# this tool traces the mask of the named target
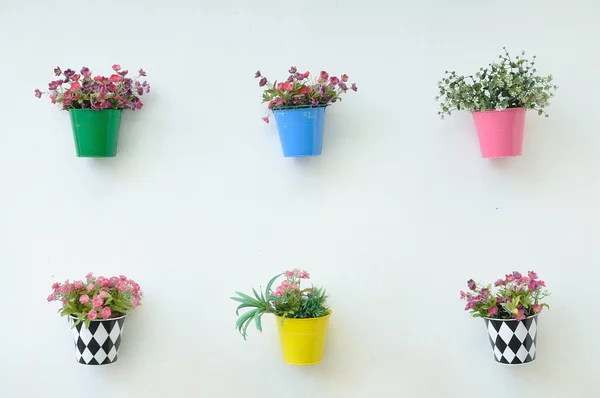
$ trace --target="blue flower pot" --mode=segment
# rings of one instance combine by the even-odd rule
[[[321,155],[324,123],[324,117],[325,107],[279,109],[274,111],[276,121],[284,157],[301,157]]]

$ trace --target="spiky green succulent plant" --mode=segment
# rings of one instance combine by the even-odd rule
[[[246,339],[248,326],[254,321],[259,332],[262,332],[261,316],[267,313],[271,313],[275,311],[270,301],[278,299],[278,297],[270,296],[271,288],[275,280],[283,274],[278,274],[270,280],[266,287],[265,292],[260,292],[260,295],[253,287],[253,291],[255,298],[237,291],[235,293],[240,297],[231,297],[231,299],[240,303],[236,310],[236,314],[239,318],[236,323],[236,327],[242,335],[244,339]],[[253,308],[240,316],[239,316],[239,312],[242,308]]]
[[[300,289],[301,280],[310,278],[309,273],[304,270],[294,269],[277,275],[270,280],[266,287],[265,291],[260,293],[252,288],[255,297],[236,291],[237,297],[230,298],[239,303],[235,313],[239,317],[236,323],[236,327],[242,336],[246,339],[248,326],[254,321],[258,331],[262,332],[261,316],[267,313],[272,313],[283,318],[316,318],[328,315],[330,311],[325,304],[327,297],[324,289],[313,287]],[[276,279],[285,274],[286,279],[273,292],[271,288]],[[240,316],[240,309],[249,308],[249,310]]]

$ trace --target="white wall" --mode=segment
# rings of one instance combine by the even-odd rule
[[[53,398],[73,394],[90,398],[169,397],[371,397],[382,394],[407,397],[463,397],[591,398],[599,396],[597,289],[600,156],[598,83],[600,3],[596,0],[544,1],[341,0],[292,2],[276,0],[238,0],[106,1],[87,4],[4,0],[0,2],[1,137],[0,256],[2,290],[0,336],[0,398]],[[468,73],[494,59],[505,44],[513,53],[523,49],[538,55],[540,73],[554,73],[559,89],[546,119],[528,114],[523,157],[493,161],[480,158],[471,116],[463,112],[444,121],[437,119],[436,84],[446,68]],[[76,159],[68,115],[33,97],[33,88],[46,86],[56,65],[108,73],[113,62],[131,70],[146,69],[153,91],[141,113],[125,113],[116,159]],[[282,363],[273,318],[265,319],[265,332],[244,342],[235,330],[233,291],[263,286],[271,276],[290,267],[308,268],[315,284],[327,287],[333,311],[324,361],[316,367],[298,368]],[[106,368],[76,365],[68,325],[45,300],[53,281],[81,277],[90,271],[100,274],[122,273],[139,281],[145,293],[145,305],[129,316],[119,362]],[[470,319],[457,295],[470,277],[486,282],[514,270],[535,269],[549,285],[551,310],[541,317],[537,362],[520,368],[494,364],[482,321]],[[265,112],[254,71],[280,80],[289,66],[349,74],[360,88],[327,111],[324,149],[321,157],[297,160],[282,157],[274,122],[267,126],[259,119]]]

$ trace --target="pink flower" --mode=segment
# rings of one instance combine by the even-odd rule
[[[94,310],[90,310],[87,314],[87,315],[90,320],[95,320],[97,317],[97,312]]]
[[[127,277],[123,275],[120,275],[119,278],[121,281],[125,281],[125,282],[127,281]]]
[[[476,288],[476,284],[473,279],[469,279],[471,280],[467,281],[467,285],[469,289],[474,291]]]
[[[116,74],[112,74],[109,79],[110,79],[111,82],[119,82],[123,79],[122,78],[120,75]]]
[[[92,272],[88,272],[90,273],[86,274],[86,279],[93,279],[93,274]]]
[[[339,84],[340,80],[337,78],[338,77],[332,76],[329,81],[331,85],[335,85]]]
[[[80,74],[75,74],[71,76],[71,80],[74,81],[79,81],[80,77],[81,77]]]
[[[466,295],[464,291],[460,291],[460,297],[461,299],[465,299],[466,297]]]
[[[513,275],[515,279],[520,279],[522,276],[522,274],[517,271],[514,271],[512,275]]]
[[[140,302],[140,297],[138,296],[133,296],[132,301],[132,308],[137,308],[139,306]]]
[[[528,274],[529,278],[533,279],[537,279],[538,277],[538,275],[533,271],[528,271]]]
[[[311,92],[311,88],[308,86],[304,85],[298,90],[298,94],[303,95],[309,94]]]
[[[266,123],[268,124],[270,122],[268,117],[262,117],[261,119]]]
[[[304,72],[302,76],[303,76],[304,79],[309,78],[307,77],[311,74],[309,73],[311,72],[308,71]]]
[[[96,285],[93,283],[89,283],[86,288],[86,289],[88,292],[92,292],[94,289],[95,291]]]
[[[88,303],[90,299],[89,296],[84,294],[80,297],[79,302],[82,304],[84,304]]]
[[[538,313],[540,313],[542,309],[541,305],[537,304],[534,304],[532,307],[533,312],[537,314]]]
[[[35,89],[35,95],[37,98],[41,98],[42,97],[42,93],[39,89]]]
[[[102,307],[103,303],[103,299],[101,297],[97,296],[96,297],[92,299],[92,305],[94,308],[98,308]]]
[[[75,91],[79,90],[80,86],[80,83],[76,81],[74,82],[72,82],[70,87],[70,91]]]
[[[514,314],[512,315],[516,318],[515,319],[520,321],[524,319],[525,319],[524,309],[518,309],[518,314]]]
[[[492,316],[497,314],[498,312],[498,307],[495,306],[488,309],[488,314]]]
[[[282,280],[281,286],[287,287],[292,283],[288,280],[284,280],[283,282]]]
[[[83,282],[81,281],[75,281],[73,284],[74,289],[78,290],[83,288]]]
[[[114,64],[112,67],[113,70],[117,72],[121,69],[121,66],[118,64]]]
[[[329,74],[325,71],[321,71],[320,74],[320,76],[318,80],[320,83],[324,83],[328,81],[329,77]]]
[[[514,277],[511,273],[510,275],[506,275],[506,283],[508,283],[514,281],[515,278]]]
[[[56,290],[60,287],[60,283],[56,282],[54,283],[53,284],[51,288],[54,290]]]
[[[139,75],[141,76],[145,76],[147,75],[145,71],[142,69],[139,70]]]
[[[91,71],[88,70],[83,72],[83,76],[86,78],[89,78],[91,75]]]
[[[502,279],[497,279],[495,283],[494,282],[494,286],[501,286],[505,284],[504,280]]]
[[[101,317],[105,319],[109,318],[111,315],[111,309],[108,307],[104,307],[101,312]]]
[[[293,89],[293,83],[287,81],[283,83],[283,90],[289,92],[291,92]]]
[[[99,277],[98,277],[97,281],[100,285],[101,287],[110,286],[110,280],[109,280],[106,278],[101,276]]]
[[[343,82],[347,82],[348,80],[348,76],[347,74],[343,74],[341,77],[341,81]]]
[[[61,301],[62,302],[62,306],[63,308],[67,306],[68,302],[67,300],[63,298]]]
[[[132,292],[135,296],[136,295],[140,292],[140,285],[137,283],[131,280],[129,282],[131,283],[133,287],[132,288]]]
[[[290,284],[288,288],[289,288],[290,291],[295,291],[299,290],[299,285],[295,284]]]
[[[546,287],[546,285],[544,281],[542,280],[538,280],[537,282],[539,286]]]
[[[99,297],[103,300],[104,300],[108,297],[108,293],[106,291],[102,290],[98,295],[98,297]]]
[[[127,290],[128,286],[126,282],[121,281],[116,284],[115,289],[120,292]]]
[[[538,282],[532,279],[528,282],[528,289],[533,292],[537,290],[539,286]]]
[[[298,275],[299,278],[302,279],[310,279],[310,274],[305,270],[301,270]]]
[[[54,300],[55,299],[55,295],[54,294],[50,294],[47,298],[47,301],[50,302]]]
[[[287,277],[294,277],[295,273],[294,271],[288,270],[284,272],[284,275]]]

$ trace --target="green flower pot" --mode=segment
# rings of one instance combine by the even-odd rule
[[[116,157],[121,115],[121,110],[102,110],[80,109],[71,109],[69,112],[72,124],[73,131],[76,149],[78,157]]]

